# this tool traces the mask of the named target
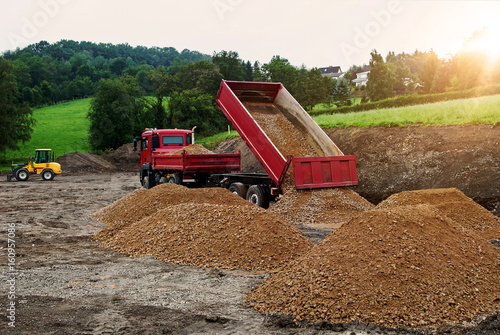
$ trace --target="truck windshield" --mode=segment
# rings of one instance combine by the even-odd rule
[[[178,146],[182,146],[184,145],[184,141],[183,136],[163,136],[162,141],[163,145],[166,146],[171,145]]]

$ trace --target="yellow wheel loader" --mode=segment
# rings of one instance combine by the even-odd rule
[[[19,164],[11,164],[12,174],[7,175],[7,180],[10,181],[14,178],[19,181],[25,181],[29,179],[30,174],[37,174],[41,175],[42,179],[46,181],[52,180],[56,174],[60,174],[62,172],[61,167],[59,163],[54,162],[54,156],[51,149],[36,149],[35,160],[30,159],[29,163]]]

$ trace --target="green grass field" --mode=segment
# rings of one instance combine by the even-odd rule
[[[359,127],[390,126],[402,126],[414,124],[429,125],[453,125],[476,124],[500,124],[500,95],[494,95],[468,99],[463,99],[419,105],[398,108],[382,109],[363,112],[359,112],[343,114],[321,115],[312,118],[323,128],[346,127],[352,126]]]
[[[31,140],[24,144],[20,144],[20,151],[7,151],[5,156],[7,162],[1,165],[2,170],[9,169],[12,161],[21,163],[27,160],[31,155],[34,156],[35,149],[42,148],[51,148],[59,156],[71,152],[87,152],[90,150],[88,142],[88,131],[90,123],[86,117],[89,107],[91,99],[82,99],[33,110],[33,114],[37,122],[31,135]]]

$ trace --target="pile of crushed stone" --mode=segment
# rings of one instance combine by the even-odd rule
[[[91,153],[84,153],[72,152],[59,157],[55,161],[62,165],[61,166],[63,173],[109,173],[117,171],[117,167],[102,157]]]
[[[500,219],[465,195],[464,193],[455,188],[449,188],[447,189],[434,189],[414,191],[405,191],[391,196],[376,206],[377,209],[381,209],[402,206],[407,206],[423,204],[428,204],[434,206],[451,219],[461,223],[464,228],[472,230],[480,236],[486,239],[491,240],[500,238]]]
[[[273,215],[222,188],[194,189],[166,183],[149,190],[142,189],[134,192],[96,213],[96,218],[109,225],[101,231],[95,234],[94,238],[102,241],[102,245],[133,257],[149,255],[163,261],[205,267],[215,267],[227,269],[239,269],[251,271],[275,271],[311,248],[313,244],[302,235],[298,229],[277,216]]]
[[[361,213],[334,231],[308,253],[301,256],[286,269],[273,275],[247,296],[249,304],[261,312],[275,312],[295,315],[299,319],[325,320],[335,323],[363,321],[389,327],[407,326],[414,327],[469,321],[478,315],[498,312],[500,308],[500,250],[474,231],[466,228],[471,218],[466,212],[461,213],[462,217],[451,218],[437,206],[416,203],[409,205],[388,206],[391,202],[396,204],[396,196],[378,208]],[[457,198],[457,193],[444,191],[437,197],[443,203],[447,193],[452,200]],[[412,195],[412,199],[427,198],[428,191],[414,191],[421,193]],[[407,195],[400,196],[407,199]]]

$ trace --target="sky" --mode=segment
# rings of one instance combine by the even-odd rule
[[[376,50],[384,56],[390,51],[411,53],[416,50],[436,52],[441,59],[456,53],[475,32],[484,29],[495,32],[486,44],[497,52],[500,45],[500,1],[463,1],[451,0],[431,1],[409,0],[160,0],[1,0],[2,5],[0,15],[0,53],[45,40],[51,43],[64,39],[118,44],[125,43],[150,47],[173,47],[179,51],[187,49],[211,55],[222,50],[238,52],[241,59],[252,62],[268,63],[275,54],[289,60],[292,65],[311,67],[341,66],[344,72],[352,65],[369,64],[371,50]]]

